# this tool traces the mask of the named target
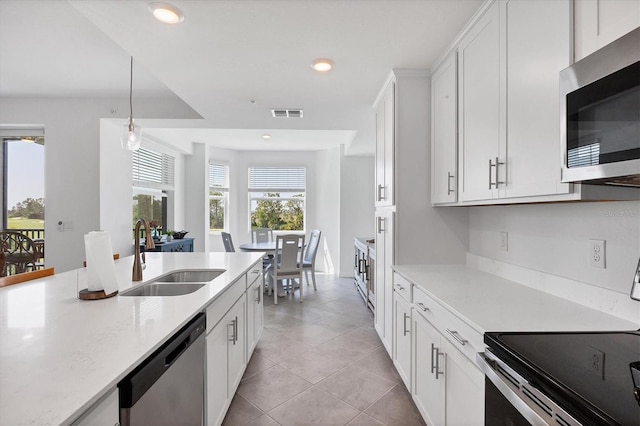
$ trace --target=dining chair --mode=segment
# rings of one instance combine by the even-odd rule
[[[35,269],[37,260],[36,258],[35,245],[32,239],[22,233],[15,231],[0,231],[0,249],[3,253],[4,257],[4,265],[0,272],[0,276],[8,276],[10,267],[13,267],[13,273],[18,274],[27,272],[28,268]]]
[[[278,281],[283,281],[283,290],[285,289],[284,282],[285,279],[289,280],[288,290],[295,293],[295,283],[292,281],[297,278],[300,291],[300,302],[303,302],[303,296],[302,273],[303,269],[302,264],[298,261],[300,251],[304,248],[305,235],[288,234],[276,237],[276,247],[274,261],[267,269],[267,273],[270,277],[269,284],[269,292],[273,291],[274,297],[274,304],[278,304]]]
[[[233,244],[231,235],[230,234],[225,232],[221,232],[221,235],[225,250],[225,252],[235,252],[235,249]]]
[[[54,275],[55,272],[53,267],[51,268],[43,269],[31,271],[26,272],[8,276],[4,277],[0,277],[0,287],[4,287],[48,276]]]
[[[317,290],[315,276],[315,261],[318,248],[321,236],[321,231],[316,229],[311,231],[310,234],[309,239],[304,256],[302,259],[302,265],[308,286],[309,284],[309,277],[308,272],[311,271],[311,275],[313,283],[314,290]]]
[[[273,241],[273,230],[270,228],[256,228],[251,230],[252,243],[257,243],[268,242]]]

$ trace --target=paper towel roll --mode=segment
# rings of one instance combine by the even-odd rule
[[[84,236],[88,279],[88,291],[97,291],[104,290],[105,294],[111,294],[119,289],[109,234],[103,231],[92,231]]]

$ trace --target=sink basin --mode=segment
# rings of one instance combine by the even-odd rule
[[[169,273],[154,280],[154,282],[163,283],[198,283],[209,282],[225,272],[225,270],[182,270]]]
[[[177,296],[192,293],[206,285],[205,283],[159,283],[154,281],[153,282],[136,287],[121,293],[122,296]]]

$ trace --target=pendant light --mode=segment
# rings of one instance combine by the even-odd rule
[[[140,126],[134,123],[132,108],[132,89],[133,67],[133,59],[131,56],[130,77],[130,94],[129,98],[130,104],[130,114],[128,122],[122,125],[121,142],[122,148],[131,151],[136,151],[140,148],[142,136],[142,130]]]

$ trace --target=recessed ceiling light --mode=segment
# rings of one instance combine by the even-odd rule
[[[332,60],[328,59],[316,59],[311,63],[311,67],[316,71],[321,72],[326,72],[330,71],[333,67],[334,63]]]
[[[181,10],[174,6],[168,3],[158,2],[153,2],[148,5],[148,9],[153,15],[156,19],[162,22],[169,24],[175,24],[180,23],[184,20],[184,16]]]
[[[271,135],[269,134],[263,134],[262,137],[264,140],[269,140],[271,139]]]

